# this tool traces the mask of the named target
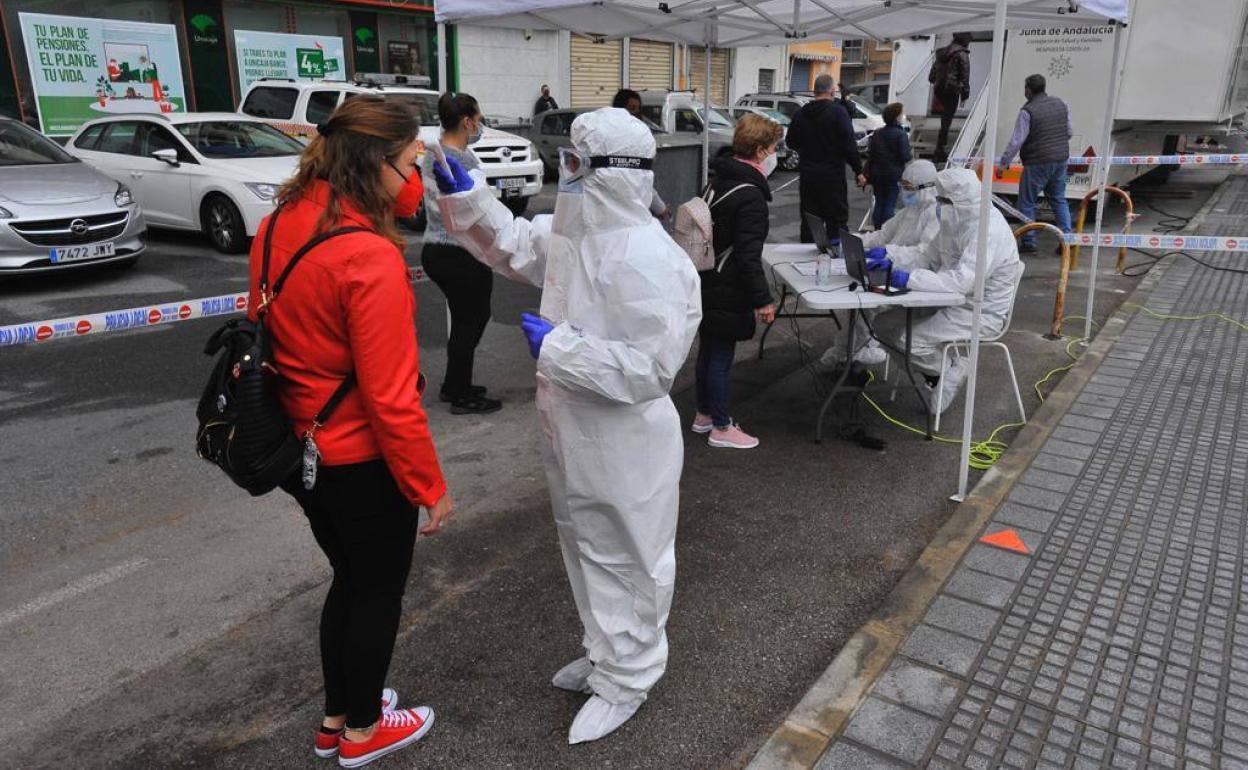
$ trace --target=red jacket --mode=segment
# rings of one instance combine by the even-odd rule
[[[418,349],[415,328],[415,299],[407,266],[399,249],[384,237],[371,233],[354,233],[336,237],[313,249],[296,266],[267,314],[275,361],[280,372],[279,399],[301,436],[344,378],[354,370],[358,383],[315,436],[325,465],[343,465],[383,458],[405,496],[416,505],[431,506],[447,492],[418,390]],[[283,208],[271,242],[270,287],[294,253],[317,233],[317,225],[328,200],[328,183],[317,181],[303,198]],[[259,302],[259,286],[268,217],[261,224],[250,251],[250,316],[254,319]],[[343,216],[337,226],[372,227],[368,219],[343,203]]]

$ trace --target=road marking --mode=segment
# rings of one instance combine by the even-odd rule
[[[142,557],[127,561],[93,574],[89,575],[17,607],[0,613],[0,628],[53,606],[107,585],[141,569],[150,563],[148,559]]]

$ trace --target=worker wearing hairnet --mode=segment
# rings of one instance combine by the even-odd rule
[[[980,216],[981,181],[970,169],[952,168],[938,172],[935,190],[937,215],[940,224],[937,236],[923,244],[912,258],[913,269],[900,265],[894,266],[891,273],[893,285],[920,291],[954,292],[966,295],[967,299],[962,305],[944,308],[931,317],[914,326],[911,341],[912,364],[926,375],[929,388],[943,390],[942,409],[951,403],[968,371],[962,357],[954,356],[944,376],[940,379],[941,345],[956,340],[969,340],[972,334],[973,298],[977,269],[977,241]],[[989,337],[1000,332],[1013,305],[1020,262],[1016,241],[1008,224],[999,211],[990,207],[987,234],[984,297],[980,333]]]
[[[565,565],[584,631],[585,656],[562,668],[551,681],[556,687],[593,694],[570,727],[569,743],[596,740],[615,730],[634,714],[665,670],[668,650],[665,628],[674,590],[678,486],[683,464],[683,443],[677,412],[668,394],[676,374],[685,360],[701,320],[700,286],[692,262],[649,213],[655,145],[650,129],[621,109],[605,108],[578,117],[571,128],[572,148],[561,153],[559,193],[553,217],[514,218],[485,185],[452,167],[453,176],[439,168],[440,208],[450,231],[479,259],[511,277],[542,286],[540,317],[526,315],[522,325],[537,363],[537,403],[545,437],[543,456]]]
[[[872,269],[887,258],[895,269],[911,270],[932,266],[926,261],[932,257],[923,247],[937,237],[939,222],[936,215],[936,185],[937,169],[930,160],[914,160],[906,165],[901,181],[901,207],[880,229],[860,235]],[[887,356],[877,340],[870,336],[866,325],[860,318],[855,333],[859,345],[854,357],[856,362],[868,365],[883,363]],[[839,340],[826,351],[820,361],[826,365],[835,365],[845,358],[843,340]],[[863,311],[873,318],[887,307],[876,311]]]

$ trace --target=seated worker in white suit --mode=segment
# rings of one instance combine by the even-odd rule
[[[977,271],[977,235],[980,216],[981,182],[973,170],[951,167],[938,173],[936,183],[936,202],[940,226],[937,236],[923,244],[911,258],[912,269],[894,265],[891,273],[893,285],[919,291],[955,292],[965,295],[967,300],[961,305],[943,308],[929,318],[914,325],[912,336],[912,364],[925,374],[928,388],[934,392],[938,386],[943,392],[942,410],[951,404],[967,374],[967,368],[963,358],[955,356],[940,379],[941,344],[972,337],[973,297]],[[1020,260],[1013,232],[1000,212],[990,207],[987,236],[986,273],[980,334],[991,337],[1001,331],[1015,300],[1015,281]],[[888,269],[890,258],[884,258],[882,268]],[[904,337],[896,344],[905,345]]]
[[[570,726],[569,743],[597,740],[616,729],[635,713],[664,672],[668,651],[665,627],[673,597],[678,496],[684,453],[681,425],[668,392],[689,351],[702,317],[699,278],[688,255],[678,247],[650,212],[655,144],[649,128],[622,109],[605,108],[577,117],[571,128],[572,149],[561,152],[559,191],[554,214],[525,219],[514,217],[483,183],[452,162],[450,172],[438,165],[439,206],[448,229],[476,258],[511,278],[542,287],[540,317],[526,315],[522,326],[537,364],[537,405],[545,439],[542,451],[565,566],[583,629],[584,656],[563,667],[551,681],[557,687],[592,695]]]

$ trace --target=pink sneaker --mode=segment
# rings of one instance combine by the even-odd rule
[[[710,433],[713,428],[713,422],[711,416],[698,412],[691,427],[692,432],[696,434],[703,434]]]
[[[713,427],[708,443],[711,447],[741,449],[751,449],[757,447],[760,443],[759,439],[746,433],[735,422],[723,429]]]

